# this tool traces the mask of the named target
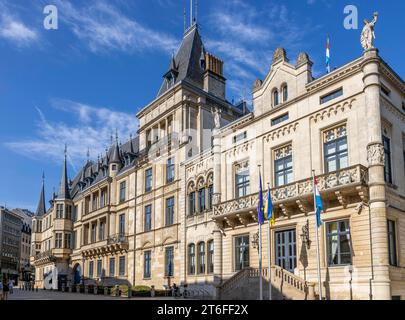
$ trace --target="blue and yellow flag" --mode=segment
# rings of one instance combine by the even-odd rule
[[[274,225],[275,221],[275,216],[273,210],[273,206],[271,196],[270,187],[268,187],[267,197],[264,214],[265,214],[266,219],[270,221],[271,225]]]

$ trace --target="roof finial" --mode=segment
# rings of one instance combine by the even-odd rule
[[[183,17],[184,19],[184,34],[186,30],[186,8],[184,7]]]
[[[88,146],[87,152],[86,156],[87,154],[87,162],[89,162],[90,158],[90,150]]]
[[[118,145],[118,131],[116,127],[116,142]]]
[[[194,21],[195,19],[195,23],[197,23],[198,15],[198,0],[196,0],[195,5],[195,18]]]
[[[43,185],[45,181],[45,175],[43,170],[42,179]]]
[[[193,24],[193,0],[190,0],[190,28]]]
[[[65,160],[67,156],[67,145],[65,142],[64,152]]]

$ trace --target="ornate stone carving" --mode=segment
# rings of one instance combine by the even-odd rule
[[[303,64],[310,63],[311,63],[310,58],[309,60],[309,55],[307,53],[303,52],[301,52],[298,57],[297,60],[297,61],[296,65],[299,66]]]
[[[258,89],[262,86],[263,82],[262,80],[258,79],[257,78],[254,82],[253,87],[253,91],[257,90]]]
[[[335,140],[339,138],[345,137],[347,134],[346,124],[343,125],[332,129],[331,129],[324,131],[324,140],[325,142],[329,142]]]
[[[275,150],[274,152],[275,160],[278,160],[289,156],[292,155],[292,145],[290,144]]]
[[[273,64],[279,61],[279,60],[288,61],[285,49],[283,48],[277,48],[273,56]]]
[[[369,21],[365,19],[364,22],[364,26],[361,34],[361,38],[360,41],[362,46],[364,50],[368,50],[374,48],[374,41],[376,37],[375,36],[374,30],[376,22],[377,22],[378,12],[374,12],[373,19],[370,23]]]
[[[245,160],[234,164],[235,168],[235,173],[238,173],[243,172],[249,169],[249,160]]]
[[[214,121],[215,129],[219,129],[221,126],[220,116],[221,112],[219,108],[216,107],[211,110],[213,111],[211,111],[214,117]]]
[[[369,166],[378,165],[384,165],[385,161],[384,149],[383,145],[379,143],[374,143],[376,144],[372,144],[367,147],[367,158]]]

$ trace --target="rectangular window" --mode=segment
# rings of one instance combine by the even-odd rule
[[[279,149],[274,152],[275,156],[274,166],[275,186],[279,187],[293,182],[293,166],[292,151],[292,147],[293,146],[289,145]]]
[[[77,221],[78,209],[78,205],[75,205],[73,209],[72,217],[72,221],[75,222]]]
[[[126,181],[122,181],[120,184],[119,199],[120,203],[125,201],[126,199]]]
[[[100,207],[102,208],[106,206],[107,204],[107,189],[103,189],[101,192],[100,203]]]
[[[392,184],[392,176],[391,157],[391,153],[390,140],[388,137],[384,136],[382,138],[383,142],[385,159],[385,168],[384,166],[385,180],[386,182]]]
[[[195,274],[195,246],[194,244],[190,244],[188,247],[188,274],[193,275]]]
[[[125,234],[125,214],[121,214],[120,216],[119,214],[119,234],[120,236],[124,236]]]
[[[152,189],[152,168],[145,170],[145,192],[150,192]]]
[[[174,197],[172,197],[167,199],[166,200],[166,226],[169,226],[173,224],[174,222]]]
[[[119,276],[125,276],[125,256],[120,256],[119,261]]]
[[[285,114],[284,114],[271,120],[271,126],[274,126],[288,120],[289,118],[289,114],[287,113]]]
[[[63,219],[63,204],[57,204],[56,217],[56,219]]]
[[[103,221],[101,221],[99,227],[99,241],[103,241],[105,237],[105,222]]]
[[[381,92],[388,97],[389,97],[391,92],[388,88],[383,85],[381,85]]]
[[[115,258],[110,258],[109,261],[109,276],[111,277],[115,277]]]
[[[92,211],[96,211],[98,208],[98,200],[99,202],[98,196],[98,192],[93,194],[92,207]]]
[[[211,239],[208,243],[208,255],[207,259],[208,269],[208,273],[211,274],[214,272],[214,241],[212,240]]]
[[[247,138],[247,133],[246,131],[233,137],[233,142],[234,144]]]
[[[165,276],[168,277],[172,277],[174,273],[174,263],[173,259],[174,255],[174,247],[170,246],[172,247],[166,247],[165,252]]]
[[[144,254],[144,278],[147,279],[151,277],[151,251],[145,251]]]
[[[342,220],[340,221],[330,222],[326,224],[327,251],[328,261],[328,266],[349,265],[352,263],[352,259],[351,242],[350,235],[349,220]]]
[[[324,153],[325,169],[327,173],[337,171],[348,167],[348,154],[347,131],[345,125],[324,132]]]
[[[235,271],[239,271],[244,269],[245,268],[249,267],[249,238],[248,234],[243,236],[239,236],[234,238],[235,262]]]
[[[343,89],[341,88],[337,90],[332,92],[325,95],[320,98],[320,104],[322,104],[326,103],[343,95]]]
[[[55,248],[62,248],[62,233],[56,233],[55,236]]]
[[[93,278],[94,270],[94,263],[95,262],[91,261],[89,263],[89,278]]]
[[[75,231],[73,232],[72,243],[72,249],[76,249],[77,247],[77,231]]]
[[[250,194],[250,180],[249,169],[244,169],[246,170],[237,170],[236,174],[235,175],[235,197],[237,198],[241,198],[246,196]]]
[[[196,207],[195,206],[195,193],[194,191],[189,194],[189,215],[191,215],[195,214]]]
[[[102,274],[102,260],[98,260],[97,263],[97,277],[100,278]]]
[[[152,213],[151,211],[152,207],[153,206],[149,205],[145,207],[144,225],[144,231],[146,232],[151,230],[152,226],[151,227],[152,217],[151,218]]]
[[[205,272],[205,244],[204,242],[200,242],[198,245],[198,273],[200,274],[204,274]]]
[[[65,219],[71,220],[72,218],[72,206],[70,205],[66,205],[65,208],[66,213],[65,214]]]
[[[96,242],[96,238],[97,226],[94,222],[91,226],[91,242],[94,243]]]
[[[396,235],[396,225],[395,221],[389,220],[387,221],[388,225],[388,240],[389,258],[389,262],[391,266],[398,266],[397,255]]]
[[[169,183],[173,182],[175,177],[175,167],[173,158],[169,158],[167,161],[166,170],[166,182]]]
[[[208,209],[212,209],[213,197],[213,185],[210,185],[208,188]]]
[[[71,249],[72,239],[72,235],[69,233],[65,233],[64,244],[64,248],[69,249]]]
[[[201,188],[203,189],[198,190],[198,199],[199,211],[200,213],[204,212],[206,208],[205,199],[205,188]]]

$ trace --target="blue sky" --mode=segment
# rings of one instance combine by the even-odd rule
[[[155,97],[172,53],[179,46],[183,32],[183,7],[189,8],[189,0],[88,0],[84,1],[40,0],[0,0],[0,162],[2,181],[0,185],[0,204],[10,207],[20,207],[35,210],[39,195],[42,171],[45,171],[47,200],[58,187],[62,164],[64,143],[68,143],[69,174],[72,179],[86,158],[87,148],[93,160],[104,150],[116,128],[123,142],[138,129],[135,113]],[[362,52],[359,40],[361,30],[345,30],[343,9],[348,4],[356,5],[359,11],[359,29],[364,18],[371,19],[374,11],[379,11],[380,15],[376,30],[376,43],[381,55],[401,76],[405,77],[403,30],[402,24],[405,2],[394,0],[387,1],[369,0],[355,1],[327,0],[199,0],[198,19],[204,43],[208,51],[224,60],[228,99],[249,98],[251,85],[256,78],[264,78],[269,69],[273,52],[279,46],[286,48],[289,59],[294,62],[300,51],[307,51],[314,63],[314,76],[321,76],[324,72],[326,34],[331,36],[332,69],[360,56]],[[49,4],[57,5],[59,13],[59,30],[45,30],[43,26],[43,8]]]

